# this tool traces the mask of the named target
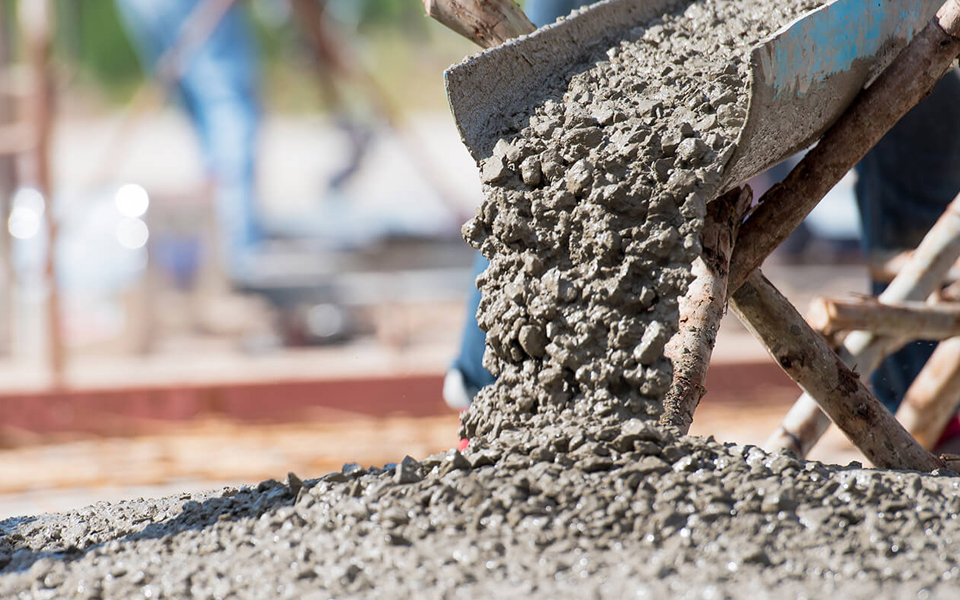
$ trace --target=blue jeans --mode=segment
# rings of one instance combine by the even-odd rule
[[[561,17],[566,16],[575,9],[591,4],[598,0],[528,0],[524,7],[525,12],[532,23],[538,27],[554,22]]]
[[[474,286],[467,298],[466,317],[461,339],[460,350],[451,367],[459,370],[463,376],[464,382],[470,391],[478,390],[494,382],[495,378],[482,364],[482,359],[485,348],[486,333],[479,328],[476,316],[481,296],[479,290]],[[474,278],[487,268],[489,261],[478,252],[474,255],[473,274]]]
[[[263,237],[256,206],[255,173],[257,136],[260,120],[258,93],[259,75],[258,50],[250,23],[239,4],[234,4],[203,43],[190,51],[176,85],[175,93],[188,114],[199,137],[207,171],[215,187],[216,210],[221,239],[222,254],[228,273],[235,278],[244,278],[246,260]],[[155,72],[159,59],[178,41],[180,29],[201,0],[116,0],[118,11],[142,62],[147,70]]]

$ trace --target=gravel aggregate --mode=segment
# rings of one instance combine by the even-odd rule
[[[706,202],[716,197],[724,166],[734,152],[749,100],[747,52],[760,40],[817,3],[738,0],[693,3],[633,30],[616,46],[596,49],[579,72],[566,82],[549,81],[541,104],[507,122],[491,155],[479,164],[486,198],[474,218],[464,226],[464,237],[491,262],[477,281],[483,295],[477,319],[488,337],[484,365],[498,377],[497,383],[484,389],[463,422],[463,437],[493,436],[510,427],[539,427],[561,418],[575,423],[600,416],[657,418],[673,375],[662,348],[677,329],[678,300],[691,280],[690,263],[698,256]]]
[[[477,597],[624,598],[813,598],[829,592],[844,598],[954,598],[957,591],[960,495],[957,477],[825,465],[697,437],[677,437],[637,418],[618,426],[583,430],[572,440],[562,428],[544,431],[516,430],[462,453],[454,450],[418,461],[408,458],[382,469],[351,464],[318,480],[265,481],[260,486],[170,498],[97,505],[68,513],[0,522],[0,598],[319,598],[342,597],[439,598]]]

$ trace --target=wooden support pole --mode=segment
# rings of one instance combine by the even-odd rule
[[[353,74],[353,65],[343,58],[343,46],[336,43],[341,40],[331,39],[330,28],[326,26],[326,14],[327,4],[326,0],[291,0],[290,4],[293,9],[296,21],[310,45],[314,55],[313,67],[318,79],[320,91],[326,108],[332,111],[340,111],[346,103],[336,84],[335,74]]]
[[[776,185],[761,197],[759,206],[741,228],[731,262],[728,292],[733,293],[778,245],[795,229],[826,194],[880,139],[904,114],[926,96],[960,53],[960,6],[959,0],[947,0],[930,23],[914,37],[908,45],[869,88],[862,91],[847,110],[781,183]]]
[[[780,424],[762,446],[771,452],[778,449],[789,450],[799,457],[805,457],[830,426],[831,422],[829,417],[822,411],[816,401],[804,392],[784,417]],[[844,357],[841,351],[837,356]]]
[[[36,143],[38,136],[30,124],[22,122],[17,123],[10,123],[0,124],[0,159],[4,159],[24,153],[35,149]]]
[[[821,335],[812,329],[790,303],[759,271],[755,271],[732,297],[731,306],[742,322],[766,348],[772,357],[798,385],[821,403],[821,407],[873,464],[881,468],[917,470],[927,472],[943,467],[942,462],[920,446],[872,394],[855,373],[840,360]]]
[[[438,21],[455,32],[485,48],[497,46],[508,40],[534,31],[535,27],[516,3],[512,0],[422,0],[428,16]]]
[[[908,45],[869,88],[861,92],[850,107],[782,182],[762,196],[758,207],[741,228],[731,261],[728,294],[732,294],[779,244],[794,230],[825,195],[907,111],[925,97],[960,52],[960,1],[947,0],[935,17]],[[803,457],[830,424],[811,397],[805,393],[793,407],[779,428],[767,442],[766,448],[790,448]],[[855,332],[846,339],[840,355],[847,364],[855,364],[862,372],[871,372],[888,349],[888,341],[864,332]],[[918,298],[895,298],[901,300]]]
[[[879,297],[878,301],[885,304],[924,300],[938,287],[941,280],[960,256],[960,196],[954,199],[915,250],[909,261]],[[766,449],[787,448],[804,457],[830,425],[830,420],[823,416],[815,400],[805,394],[799,398],[779,427],[766,442]],[[877,368],[884,356],[904,345],[903,338],[878,335],[867,331],[854,331],[846,337],[838,354],[844,362],[863,374],[870,374]]]
[[[694,413],[706,390],[705,385],[706,375],[721,320],[726,308],[726,292],[729,263],[734,243],[743,215],[752,202],[752,192],[749,187],[733,190],[708,205],[703,235],[703,251],[692,267],[696,278],[680,303],[679,334],[672,339],[670,352],[674,367],[673,383],[664,400],[664,412],[660,420],[662,424],[675,426],[685,434],[692,424]]]
[[[911,385],[904,398],[897,413],[897,418],[922,446],[932,450],[935,446],[949,420],[960,405],[960,337],[954,337],[940,343],[920,373]]]
[[[316,59],[316,72],[325,101],[333,111],[348,107],[347,99],[338,91],[336,81],[337,77],[351,80],[364,89],[375,109],[395,135],[403,151],[414,167],[434,189],[455,215],[462,216],[464,221],[471,216],[463,212],[463,207],[471,205],[472,201],[464,196],[457,186],[451,186],[431,155],[424,150],[428,145],[419,139],[407,122],[404,113],[374,76],[351,51],[351,45],[337,34],[335,27],[328,26],[326,14],[326,0],[292,0],[292,6],[297,17],[297,21],[312,46]]]
[[[818,297],[812,301],[807,316],[808,323],[827,337],[841,332],[863,330],[877,335],[901,338],[932,340],[941,340],[960,335],[960,303],[947,303],[929,304],[919,301],[884,304],[873,299],[857,300],[843,300]]]
[[[879,302],[892,303],[910,301],[923,301],[935,291],[952,266],[960,256],[960,194],[946,208],[944,212],[925,236],[909,261],[879,297]]]
[[[47,311],[48,357],[52,386],[59,389],[65,382],[66,356],[60,305],[60,295],[56,255],[58,230],[53,203],[53,189],[50,159],[50,151],[54,105],[54,90],[52,76],[49,70],[52,40],[51,27],[54,12],[48,0],[36,0],[19,4],[20,18],[30,68],[34,75],[35,91],[29,106],[29,118],[36,137],[34,152],[36,167],[36,184],[46,203],[43,218],[47,236],[45,275],[48,288]]]
[[[954,281],[941,290],[939,292],[939,300],[945,302],[960,302],[960,280]]]
[[[11,354],[13,350],[14,311],[15,301],[15,276],[12,258],[12,237],[9,231],[8,222],[12,206],[12,199],[17,187],[17,173],[15,157],[10,155],[2,155],[0,159],[0,357]],[[12,30],[12,24],[9,19],[10,8],[0,6],[0,88],[7,84],[10,76],[11,52],[10,34]],[[6,126],[16,119],[16,101],[9,95],[0,93],[0,126]]]
[[[896,253],[889,253],[877,256],[873,255],[868,258],[868,267],[871,280],[882,283],[890,283],[909,261],[913,254],[913,250]],[[949,270],[945,276],[945,281],[953,284],[960,281],[960,263],[955,263]]]

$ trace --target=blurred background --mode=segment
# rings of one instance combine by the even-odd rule
[[[1,0],[0,13],[0,517],[64,509],[94,502],[282,478],[290,471],[314,478],[349,461],[379,465],[456,446],[457,415],[440,398],[441,381],[458,343],[473,256],[458,232],[481,198],[477,174],[446,108],[441,71],[476,50],[472,45],[424,16],[418,0]],[[761,442],[796,396],[795,389],[735,322],[724,326],[698,431],[740,441]],[[800,307],[814,293],[865,291],[866,276],[859,257],[855,210],[848,180],[767,270]],[[824,454],[848,452],[839,438],[817,447]]]

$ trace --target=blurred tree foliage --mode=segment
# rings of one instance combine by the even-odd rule
[[[439,71],[475,49],[472,45],[424,16],[421,0],[326,0],[326,9],[333,25],[358,60],[392,93],[399,104],[412,107],[445,106]],[[55,38],[55,68],[68,93],[110,104],[121,104],[129,100],[144,77],[138,58],[119,17],[114,0],[51,0],[56,11]],[[264,70],[264,89],[267,103],[285,110],[315,110],[320,107],[313,70],[311,52],[305,48],[303,36],[293,17],[287,0],[237,0],[247,5],[258,37]],[[16,20],[16,3],[36,0],[0,0],[1,24],[13,49],[18,47]]]
[[[102,86],[108,97],[118,100],[124,100],[143,76],[137,57],[119,19],[113,0],[54,0],[57,18],[56,46],[59,59],[77,72],[83,80]],[[401,32],[404,36],[421,38],[426,35],[426,26],[421,2],[414,0],[328,0],[328,9],[333,17],[353,29],[366,33],[374,33],[385,28]],[[289,19],[279,22],[263,18],[264,14],[277,15],[277,7],[269,7],[269,3],[283,3],[285,0],[246,0],[251,3],[264,5],[251,11],[263,53],[265,67],[269,70],[276,62],[285,60],[289,55],[291,46],[297,46],[297,32]],[[7,10],[14,8],[18,0],[0,0]]]
[[[416,0],[353,0],[362,5],[361,16],[361,26],[400,26],[408,33],[416,32],[422,34],[424,30],[424,12],[422,3]]]
[[[119,21],[114,2],[110,0],[56,0],[57,24],[57,50],[60,57],[79,69],[82,75],[91,77],[95,82],[104,86],[111,95],[124,95],[143,75],[136,55]]]

